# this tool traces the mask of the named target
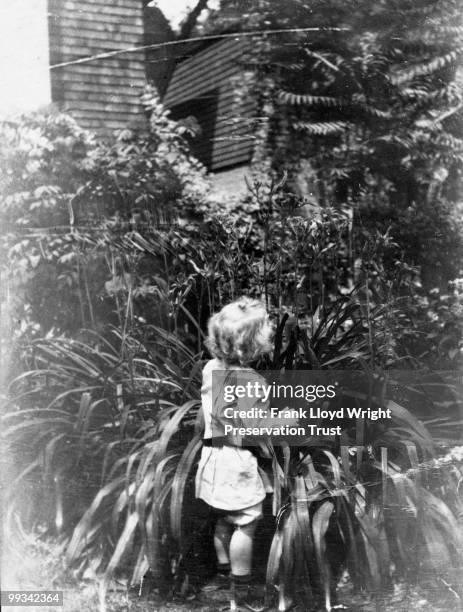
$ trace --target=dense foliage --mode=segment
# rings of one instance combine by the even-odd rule
[[[463,44],[460,20],[461,2],[422,0],[418,2],[353,2],[297,0],[247,2],[242,0],[223,0],[215,16],[210,19],[210,31],[228,29],[256,31],[243,65],[246,77],[240,80],[236,98],[250,97],[257,102],[254,132],[257,141],[255,160],[266,172],[288,170],[292,190],[297,189],[319,206],[349,205],[362,229],[384,233],[388,228],[407,264],[421,267],[421,278],[427,289],[437,286],[445,290],[445,282],[460,275],[462,250],[461,237],[462,107],[462,82],[459,67]],[[263,37],[258,31],[270,31]],[[386,271],[393,276],[393,268]]]
[[[456,67],[461,31],[452,24],[458,6],[450,1],[389,4],[287,1],[224,2],[215,23],[228,15],[227,27],[238,27],[233,16],[240,11],[240,27],[259,29],[306,27],[323,29],[257,38],[240,95],[255,95],[261,105],[254,169],[257,177],[244,200],[232,208],[208,200],[206,171],[188,153],[184,128],[172,122],[152,92],[143,99],[152,119],[148,133],[123,132],[113,144],[100,143],[63,115],[35,115],[2,123],[0,145],[1,222],[7,229],[1,243],[2,273],[7,285],[5,301],[10,314],[12,350],[5,424],[12,459],[7,519],[11,525],[18,511],[29,526],[38,521],[68,538],[68,563],[83,573],[88,566],[108,583],[116,572],[137,585],[150,570],[159,585],[186,593],[189,583],[199,584],[211,567],[198,542],[209,524],[192,500],[192,479],[201,442],[202,425],[198,403],[201,367],[207,355],[203,341],[208,315],[242,293],[263,298],[276,325],[275,350],[258,367],[278,370],[343,369],[363,371],[371,387],[359,400],[365,406],[380,405],[385,396],[394,415],[390,427],[344,427],[342,438],[299,448],[268,449],[274,488],[272,511],[266,519],[272,533],[266,555],[269,594],[304,585],[298,596],[306,605],[315,598],[330,607],[340,569],[345,562],[355,586],[376,591],[415,572],[432,572],[456,588],[452,573],[461,561],[462,544],[457,519],[463,515],[458,489],[462,474],[454,457],[438,458],[446,446],[455,442],[461,426],[456,385],[436,369],[455,369],[461,362],[461,322],[463,317],[457,184],[461,170],[459,122],[461,99]],[[399,388],[382,376],[383,370],[427,367],[428,374]],[[346,553],[336,566],[333,547]]]
[[[148,93],[144,101],[151,114],[151,130],[145,134],[123,131],[115,144],[100,143],[81,130],[69,116],[36,115],[2,123],[1,170],[0,184],[3,196],[1,219],[6,231],[2,238],[3,274],[15,302],[13,308],[21,336],[67,333],[76,334],[79,329],[90,326],[96,329],[108,322],[120,323],[124,308],[116,296],[129,289],[148,294],[156,291],[152,277],[147,282],[137,250],[118,249],[118,243],[137,229],[149,234],[152,228],[168,228],[174,224],[180,207],[187,215],[189,210],[198,211],[203,204],[207,185],[204,169],[188,155],[181,128],[169,120],[165,111]],[[135,268],[140,275],[131,278]]]

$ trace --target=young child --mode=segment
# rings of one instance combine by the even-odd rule
[[[243,605],[252,610],[263,610],[264,606],[258,604],[251,588],[251,572],[253,539],[257,523],[262,515],[262,502],[267,492],[259,472],[256,456],[248,448],[244,448],[240,440],[231,438],[217,438],[217,426],[220,432],[220,413],[224,406],[222,389],[213,389],[213,371],[220,371],[220,380],[229,375],[251,377],[255,380],[263,380],[257,373],[249,369],[249,364],[270,350],[272,328],[264,306],[259,301],[244,297],[228,305],[211,317],[208,327],[208,347],[214,358],[207,363],[203,370],[202,407],[205,423],[204,443],[196,477],[196,496],[206,502],[213,510],[216,516],[214,543],[218,564],[218,575],[213,586],[217,588],[230,585],[230,610],[237,610]]]

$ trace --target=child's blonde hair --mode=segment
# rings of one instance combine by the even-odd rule
[[[210,318],[208,325],[208,338],[206,344],[213,355],[227,363],[239,363],[243,365],[250,363],[262,355],[270,351],[271,347],[270,338],[272,330],[265,307],[260,301],[246,297],[242,297],[224,307],[217,313]]]

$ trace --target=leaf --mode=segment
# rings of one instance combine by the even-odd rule
[[[283,544],[283,535],[281,530],[277,529],[274,534],[271,545],[268,557],[266,575],[267,592],[270,593],[273,587],[277,584],[282,554]]]
[[[136,513],[132,513],[127,516],[126,522],[123,530],[118,540],[113,554],[108,564],[104,577],[104,578],[107,583],[118,566],[122,559],[124,554],[130,549],[133,541],[135,530],[138,524],[138,518]]]
[[[78,559],[87,545],[91,542],[90,534],[95,535],[100,526],[92,526],[93,519],[100,507],[107,497],[123,484],[125,478],[119,477],[100,489],[87,510],[75,528],[66,553],[66,559],[69,564]]]
[[[320,122],[313,122],[297,121],[293,123],[293,128],[298,131],[302,131],[317,136],[325,136],[335,134],[340,134],[353,127],[353,124],[344,121]]]
[[[329,560],[326,555],[327,551],[326,544],[326,536],[332,514],[334,510],[334,506],[332,502],[326,501],[321,504],[314,514],[312,521],[312,527],[316,557],[323,586],[325,597],[325,607],[327,610],[331,609],[330,593],[331,575]]]
[[[442,56],[432,58],[432,60],[418,64],[406,70],[399,72],[391,77],[391,82],[396,86],[420,76],[428,75],[438,71],[457,61],[458,57],[463,54],[463,48],[457,48]]]
[[[196,407],[198,403],[194,400],[191,400],[180,407],[176,408],[174,415],[167,423],[163,429],[159,442],[157,454],[158,459],[163,457],[166,451],[167,446],[169,443],[173,434],[177,432],[179,426],[182,420],[189,411]]]
[[[339,108],[345,105],[345,101],[343,99],[330,96],[317,96],[306,94],[297,94],[288,91],[280,90],[278,93],[278,98],[280,101],[291,105],[298,106],[302,105],[311,107],[312,106],[318,106],[332,108]]]
[[[197,434],[192,439],[187,446],[182,455],[173,479],[171,485],[172,489],[170,511],[170,520],[171,532],[173,536],[177,541],[179,548],[183,551],[187,545],[189,539],[182,528],[182,514],[184,510],[183,502],[187,480],[190,474],[192,466],[202,445],[202,438]]]

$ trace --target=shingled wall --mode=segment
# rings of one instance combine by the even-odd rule
[[[211,170],[216,172],[248,163],[252,156],[254,142],[250,126],[250,122],[255,114],[255,104],[249,100],[242,100],[237,103],[235,91],[237,79],[242,78],[243,68],[241,63],[251,44],[247,40],[232,37],[218,40],[199,49],[194,49],[179,61],[162,102],[171,110],[173,119],[181,119],[190,116],[195,117],[201,127],[201,134],[192,142],[193,150],[199,159]]]
[[[108,136],[116,130],[143,124],[146,120],[140,105],[140,97],[145,84],[145,51],[125,52],[109,57],[53,68],[54,65],[107,52],[142,46],[144,42],[143,11],[143,0],[49,0],[49,30],[52,100],[64,111],[70,113],[83,127]]]

